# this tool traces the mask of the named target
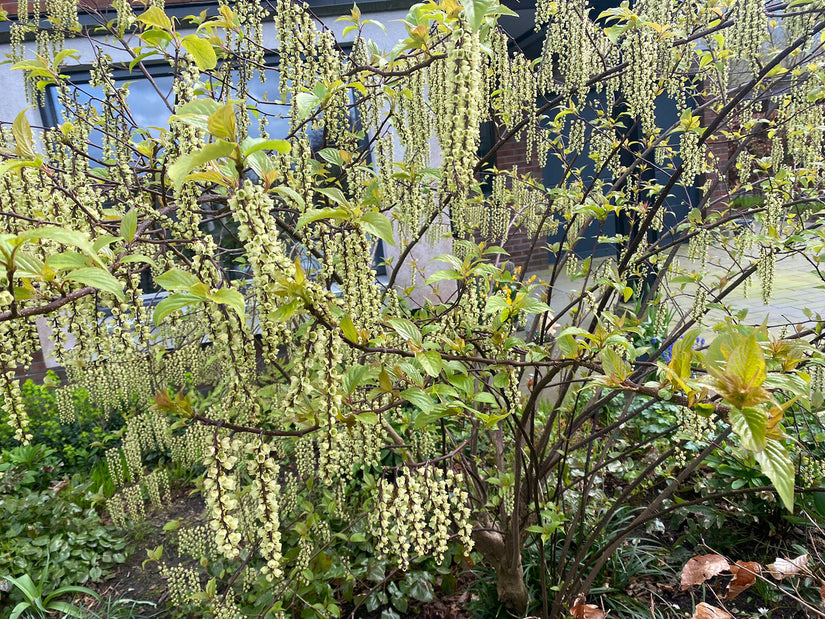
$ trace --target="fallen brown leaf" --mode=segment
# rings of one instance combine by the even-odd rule
[[[750,587],[756,582],[756,575],[761,573],[762,568],[760,564],[756,562],[749,562],[737,561],[735,564],[730,566],[730,570],[734,575],[728,586],[725,598],[731,600]]]
[[[700,602],[697,606],[691,619],[733,619],[733,617],[730,613],[703,602]]]
[[[593,604],[577,604],[570,609],[570,612],[574,619],[605,619],[606,613],[600,608]]]
[[[775,562],[766,566],[774,579],[781,580],[787,577],[798,575],[807,568],[809,557],[808,553],[791,560],[781,558],[777,558]]]
[[[53,494],[57,494],[69,486],[69,481],[63,480],[56,483],[49,488],[55,493]]]
[[[711,554],[692,557],[683,568],[681,579],[681,588],[683,591],[693,586],[700,584],[724,571],[728,571],[730,567],[726,559],[720,555]]]
[[[819,592],[822,606],[825,606],[825,584],[824,584],[820,587]]]

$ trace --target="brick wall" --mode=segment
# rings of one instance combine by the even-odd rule
[[[504,246],[510,254],[509,260],[517,266],[531,271],[535,271],[547,269],[549,262],[549,256],[546,248],[547,240],[544,236],[537,239],[532,255],[530,249],[534,239],[523,228],[516,228],[511,231],[508,239]],[[541,182],[543,173],[535,153],[528,154],[525,136],[520,140],[511,140],[499,149],[496,155],[496,166],[503,170],[509,170],[517,166],[519,175],[528,174]]]
[[[719,172],[727,169],[728,163],[734,152],[736,145],[732,140],[726,139],[717,133],[707,144],[709,150],[713,155],[713,162],[712,171],[706,174],[706,179],[711,182],[712,192],[707,203],[708,210],[723,211],[728,207],[731,191],[735,187],[736,179],[734,168],[721,178]],[[715,119],[715,113],[711,110],[706,110],[703,114],[703,126],[706,126]]]

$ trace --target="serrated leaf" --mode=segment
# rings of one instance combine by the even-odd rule
[[[436,282],[462,279],[462,275],[457,270],[451,269],[444,269],[436,272],[429,276],[426,281],[426,284],[430,285]]]
[[[87,266],[87,256],[74,252],[67,251],[56,254],[52,254],[47,258],[46,263],[52,270],[69,270],[78,269]]]
[[[157,266],[153,259],[149,257],[142,254],[130,254],[132,255],[125,256],[119,259],[120,264],[141,263],[148,264],[152,266]]]
[[[426,412],[428,411],[432,411],[435,406],[435,402],[420,388],[414,386],[403,391],[399,394],[401,398],[417,407],[419,409]]]
[[[295,227],[296,231],[301,229],[310,223],[326,219],[343,220],[348,218],[348,214],[347,211],[341,208],[325,208],[323,209],[310,209],[300,216]]]
[[[538,314],[552,311],[549,305],[532,296],[526,296],[523,301],[522,308],[529,314]]]
[[[497,313],[505,310],[509,310],[510,306],[505,298],[504,298],[498,293],[487,298],[485,305],[485,313]]]
[[[626,361],[619,356],[612,348],[605,348],[602,352],[602,359],[604,374],[619,383],[623,382],[629,373],[630,368]]]
[[[491,14],[491,10],[495,8],[496,4],[495,0],[466,0],[463,4],[467,22],[473,32],[478,31],[484,23],[488,14]]]
[[[166,290],[173,291],[187,291],[197,284],[201,283],[199,279],[193,274],[179,269],[171,269],[155,278],[155,283]]]
[[[113,275],[103,268],[95,267],[84,267],[68,272],[64,277],[64,279],[82,284],[86,286],[91,286],[99,290],[111,293],[121,301],[125,300],[122,284]]]
[[[729,421],[734,432],[739,436],[741,443],[745,448],[755,452],[763,450],[766,444],[767,416],[763,410],[751,407],[745,407],[741,409],[737,408],[732,408],[729,417]]]
[[[393,235],[393,230],[392,225],[388,218],[379,212],[373,211],[364,214],[361,218],[361,225],[368,233],[382,240],[391,246],[395,246]]]
[[[354,365],[348,367],[344,372],[342,379],[342,386],[345,392],[345,393],[352,394],[355,390],[357,388],[365,384],[370,377],[371,373],[369,368],[367,366],[359,365]]]
[[[32,160],[38,158],[34,148],[34,139],[31,127],[26,117],[26,110],[22,110],[16,117],[12,124],[12,132],[15,142],[15,147],[17,155],[23,159]]]
[[[179,190],[183,183],[186,176],[195,169],[213,160],[228,156],[234,151],[234,144],[219,139],[218,141],[207,144],[199,150],[181,156],[168,168],[167,173],[169,177],[173,182],[175,188]]]
[[[766,376],[766,368],[764,354],[756,338],[756,333],[751,333],[748,337],[737,344],[731,352],[727,362],[727,373],[741,378],[748,387],[760,387],[765,380]]]
[[[761,471],[770,479],[788,511],[793,513],[794,501],[794,489],[795,469],[789,454],[781,443],[773,439],[768,439],[763,450],[754,454],[757,461],[760,465]]]
[[[320,188],[316,187],[313,191],[325,196],[334,203],[344,208],[348,208],[349,203],[346,197],[340,189],[336,187],[324,187]]]
[[[376,425],[378,422],[378,417],[376,413],[368,412],[363,413],[356,414],[356,419],[360,422],[369,425]]]
[[[213,69],[217,66],[217,57],[213,48],[210,42],[194,34],[190,34],[182,38],[181,44],[192,57],[200,70],[205,71]]]
[[[302,92],[295,95],[298,120],[304,120],[312,114],[312,113],[319,104],[320,100],[316,95],[310,92]]]
[[[209,116],[207,124],[207,131],[216,138],[230,141],[234,140],[236,132],[236,124],[235,107],[231,104],[225,104],[217,109],[214,113]]]
[[[245,316],[245,301],[241,292],[235,289],[229,288],[221,288],[210,294],[208,298],[216,303],[228,305],[236,312],[239,318],[243,321]]]
[[[358,342],[358,335],[351,317],[347,314],[344,314],[340,320],[340,326],[343,334],[346,339],[352,342]]]
[[[156,6],[152,6],[137,18],[137,20],[151,27],[156,27],[166,31],[171,31],[172,25],[170,18],[165,14],[163,10]]]
[[[294,202],[300,210],[306,210],[306,205],[305,200],[293,189],[287,186],[283,185],[272,189],[277,193]]]
[[[241,147],[243,154],[247,157],[257,152],[265,150],[270,151],[274,150],[279,153],[286,154],[290,152],[291,148],[290,144],[286,140],[257,138],[247,138],[242,142]]]
[[[414,342],[412,343],[420,344],[422,340],[421,332],[415,324],[408,320],[400,318],[391,318],[387,321],[391,328],[397,332],[404,340]]]
[[[203,301],[203,299],[189,293],[182,292],[170,295],[158,303],[155,307],[153,314],[153,322],[156,326],[167,316],[180,309]]]
[[[120,234],[127,243],[132,241],[135,236],[137,228],[137,210],[133,207],[122,217],[120,228]]]
[[[436,377],[440,374],[442,367],[442,361],[441,356],[437,351],[432,350],[416,354],[416,359],[428,375],[432,377]]]
[[[19,235],[20,239],[31,240],[51,240],[66,245],[78,248],[98,263],[102,265],[97,257],[92,244],[90,243],[86,234],[82,232],[54,226],[47,226],[30,230],[24,232]]]

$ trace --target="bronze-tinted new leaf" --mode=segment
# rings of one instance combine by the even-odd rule
[[[728,586],[725,598],[731,600],[750,587],[755,583],[757,574],[761,572],[762,568],[760,564],[756,562],[748,562],[738,561],[730,567],[733,577]]]
[[[732,615],[726,611],[715,607],[707,603],[701,602],[697,606],[691,619],[733,619]]]
[[[720,555],[711,554],[692,557],[683,568],[681,579],[681,588],[683,591],[693,586],[700,584],[724,571],[728,571],[730,567],[726,559]]]

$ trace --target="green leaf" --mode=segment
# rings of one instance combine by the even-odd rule
[[[235,107],[231,104],[225,104],[219,108],[212,114],[208,118],[207,128],[211,135],[217,138],[231,141],[234,140],[236,132],[236,124]]]
[[[286,154],[290,152],[291,148],[290,144],[285,140],[257,138],[247,138],[242,142],[241,147],[244,156],[247,157],[259,151],[267,150],[270,151],[275,151],[282,154]]]
[[[68,251],[57,254],[52,254],[47,258],[46,263],[50,268],[56,271],[78,269],[87,266],[87,256],[75,252]]]
[[[193,58],[196,64],[201,71],[207,71],[215,68],[217,64],[217,58],[213,47],[210,42],[194,34],[190,34],[182,38],[181,44]]]
[[[521,307],[529,314],[538,314],[552,311],[549,305],[532,296],[526,296]]]
[[[170,291],[179,290],[187,291],[197,284],[201,283],[199,279],[193,274],[179,269],[171,269],[155,278],[155,283],[165,289]]]
[[[426,280],[426,284],[430,285],[437,282],[441,281],[450,280],[455,280],[462,279],[462,275],[457,270],[451,269],[447,269],[443,270],[440,270],[434,273]]]
[[[91,597],[99,601],[101,598],[97,593],[90,589],[80,586],[65,586],[55,590],[47,596],[45,597],[44,602],[48,604],[52,599],[68,594],[80,594]],[[85,616],[84,614],[79,616]]]
[[[484,23],[487,17],[497,5],[496,0],[466,0],[463,4],[468,24],[473,32],[478,31]]]
[[[363,365],[353,365],[348,367],[347,368],[342,377],[342,386],[345,392],[349,394],[353,393],[357,387],[364,385],[371,376],[372,373],[368,367]]]
[[[16,117],[12,125],[12,132],[15,142],[15,146],[18,156],[24,159],[32,160],[38,158],[34,148],[34,139],[31,127],[26,117],[26,110],[22,110]]]
[[[310,116],[320,103],[320,99],[313,93],[309,92],[302,92],[295,96],[296,100],[297,120],[304,120]]]
[[[88,237],[85,233],[75,230],[53,226],[45,226],[45,227],[29,230],[19,234],[20,238],[27,240],[51,240],[66,245],[78,248],[93,259],[97,263],[102,266],[102,263],[96,255],[92,244],[89,242]]]
[[[143,263],[148,264],[152,266],[157,266],[153,259],[149,257],[142,254],[130,254],[132,255],[125,256],[119,259],[120,264],[139,263]]]
[[[369,425],[376,425],[379,419],[376,413],[368,412],[356,414],[356,419],[360,422]]]
[[[30,167],[39,168],[43,163],[42,158],[38,158],[34,160],[25,160],[11,159],[0,163],[0,178],[7,173],[26,167]]]
[[[783,445],[775,439],[768,439],[763,450],[754,454],[756,459],[759,463],[762,471],[771,481],[778,492],[788,512],[793,512],[794,502],[794,489],[795,469],[789,454]]]
[[[763,450],[766,445],[767,417],[764,411],[751,407],[745,407],[741,409],[737,408],[730,409],[729,421],[734,432],[738,435],[743,446],[750,451],[758,452]]]
[[[435,403],[420,387],[412,387],[403,391],[399,394],[401,398],[417,407],[419,409],[426,412],[434,410]]]
[[[397,332],[401,337],[407,341],[412,341],[413,343],[420,344],[422,340],[421,332],[415,324],[408,320],[400,318],[391,318],[387,321],[391,328]]]
[[[14,608],[9,616],[9,619],[18,619],[31,605],[29,602],[23,601],[17,604]],[[7,577],[4,579],[9,580]]]
[[[195,115],[209,117],[221,107],[219,103],[209,98],[196,98],[198,99],[193,99],[178,107],[176,114],[179,115]]]
[[[613,348],[605,348],[602,352],[602,359],[604,374],[617,382],[623,382],[629,373],[629,367],[626,361],[617,354]]]
[[[495,294],[487,298],[485,305],[485,313],[494,313],[501,312],[505,310],[509,310],[511,306],[507,302],[500,294]]]
[[[245,301],[241,292],[235,289],[229,288],[220,288],[209,296],[210,300],[222,304],[229,305],[237,314],[243,322],[245,315]]]
[[[68,272],[64,277],[64,279],[77,282],[87,286],[91,286],[98,289],[112,294],[121,301],[125,300],[122,284],[108,271],[102,268],[96,267],[84,267]]]
[[[440,374],[442,367],[442,361],[441,356],[437,351],[431,350],[429,351],[416,354],[416,359],[421,365],[425,372],[432,377],[436,377]]]
[[[156,306],[153,313],[153,324],[158,325],[166,317],[177,310],[204,301],[201,297],[196,296],[189,293],[175,293],[160,301]]]
[[[388,218],[379,212],[373,211],[364,214],[361,218],[361,225],[368,233],[382,240],[391,246],[395,246],[393,235],[393,230],[392,225]]]
[[[325,196],[334,203],[344,208],[348,208],[349,203],[346,197],[340,189],[336,187],[325,187],[321,188],[315,187],[314,191]]]
[[[731,352],[727,362],[727,373],[741,378],[748,387],[760,387],[766,378],[766,366],[763,352],[756,338],[755,331],[735,346]]]
[[[171,31],[172,25],[170,18],[165,14],[163,10],[156,6],[152,6],[137,18],[137,20],[151,27],[156,27],[162,30]]]
[[[137,210],[133,207],[122,218],[120,229],[120,234],[127,242],[131,242],[135,236],[137,228]]]
[[[300,216],[295,227],[296,231],[301,229],[310,223],[324,219],[344,220],[348,218],[349,214],[344,208],[325,208],[323,209],[310,209]]]
[[[293,201],[298,207],[302,211],[306,209],[306,204],[304,198],[293,189],[284,185],[274,188],[275,192]]]
[[[170,123],[176,120],[195,127],[204,131],[208,131],[208,118],[219,109],[220,104],[212,99],[203,98],[194,99],[179,107],[174,115],[170,117],[169,122]]]
[[[207,144],[202,148],[196,151],[181,156],[168,168],[167,172],[169,177],[173,182],[176,189],[180,189],[186,176],[193,170],[213,160],[228,156],[234,151],[234,144],[219,139],[218,141]]]
[[[358,342],[358,335],[351,317],[347,314],[344,314],[340,320],[340,326],[343,334],[346,339],[353,342]]]

